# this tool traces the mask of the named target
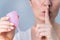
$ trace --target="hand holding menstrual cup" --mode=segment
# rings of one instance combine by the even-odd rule
[[[7,19],[6,17],[2,17],[0,20],[1,20],[0,23],[1,24],[3,25],[0,25],[1,30],[0,28],[1,31],[0,32],[0,40],[11,40],[14,35],[15,31],[14,27],[15,28],[16,27],[17,29],[18,23],[18,19],[19,19],[18,15],[16,11],[13,11],[9,13],[5,16],[10,17]],[[9,24],[11,23],[15,24],[13,25]],[[10,30],[11,31],[8,30],[9,28]],[[12,28],[13,26],[13,30]],[[7,21],[6,22],[6,20],[7,20]],[[5,22],[5,23],[4,24],[4,22]],[[7,23],[8,22],[10,23]],[[7,27],[7,25],[8,25],[8,26]],[[4,26],[4,27],[3,28],[3,26]]]

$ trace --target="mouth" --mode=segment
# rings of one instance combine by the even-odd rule
[[[49,18],[51,18],[51,11],[49,9],[48,14],[49,14]],[[45,16],[46,11],[42,11],[43,14],[41,14]]]
[[[48,11],[49,17],[51,13],[51,12],[52,11]],[[46,13],[46,11],[42,11],[42,13]]]
[[[52,13],[50,8],[47,9],[45,10],[46,9],[42,9],[42,13],[45,14],[47,10],[49,17],[51,14]]]
[[[44,11],[42,11],[42,13],[47,13]]]

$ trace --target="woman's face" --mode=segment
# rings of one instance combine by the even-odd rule
[[[56,19],[55,18],[58,13],[58,12],[60,5],[60,0],[31,0],[30,3],[30,4],[32,7],[34,14],[35,18],[40,19],[40,17],[44,17],[45,14],[44,13],[45,10],[47,9],[48,12],[50,16],[49,15],[50,19],[54,20],[52,19]]]

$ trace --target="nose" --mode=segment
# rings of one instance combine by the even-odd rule
[[[44,7],[46,7],[50,8],[52,6],[52,2],[49,0],[45,0],[45,2],[43,4]]]

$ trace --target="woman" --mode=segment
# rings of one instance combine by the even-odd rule
[[[60,4],[60,0],[30,0],[30,5],[32,8],[35,18],[35,23],[32,27],[32,28],[24,32],[20,32],[15,35],[15,38],[14,36],[14,32],[16,28],[13,27],[14,24],[9,22],[9,20],[8,22],[9,17],[2,17],[0,20],[0,39],[3,40],[3,39],[6,40],[13,40],[13,36],[14,38],[14,40],[60,40],[59,37],[60,39],[60,25],[55,22],[55,19],[58,13],[60,6],[59,2]],[[13,31],[12,32],[12,30],[13,30]],[[42,38],[42,36],[43,36],[43,37]]]

